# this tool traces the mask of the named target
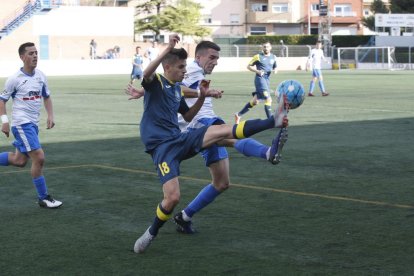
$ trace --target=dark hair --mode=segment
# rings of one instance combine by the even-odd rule
[[[210,41],[201,41],[201,42],[197,44],[195,51],[196,56],[199,52],[209,49],[213,49],[217,51],[219,51],[221,50],[219,46],[215,43]]]
[[[322,41],[321,40],[317,40],[318,41],[315,43],[319,44],[317,43],[322,43]]]
[[[31,42],[27,42],[21,45],[20,46],[18,50],[19,55],[23,55],[26,51],[26,47],[31,47],[35,46],[35,44]]]
[[[171,64],[177,61],[178,60],[186,60],[188,56],[188,55],[187,51],[183,48],[178,48],[180,49],[174,48],[163,58],[162,62],[163,66],[165,64]]]
[[[138,49],[138,48],[141,49],[141,48],[142,47],[138,46],[135,48]]]

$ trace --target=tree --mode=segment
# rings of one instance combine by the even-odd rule
[[[362,19],[362,24],[366,27],[373,31],[375,30],[375,15],[377,13],[388,13],[389,11],[388,7],[384,4],[382,0],[374,0],[370,7],[371,12],[374,14],[374,15],[369,16]]]
[[[211,30],[207,28],[199,26],[199,22],[201,17],[200,9],[203,7],[201,5],[190,0],[179,0],[176,7],[168,6],[165,10],[163,14],[163,18],[165,26],[166,26],[166,30],[182,34],[183,36],[188,35],[193,35],[201,37],[211,34]]]
[[[160,31],[165,28],[160,18],[161,12],[161,8],[166,5],[167,0],[149,0],[151,1],[146,1],[142,4],[135,6],[135,12],[136,10],[135,17],[143,12],[150,14],[146,17],[135,20],[135,26],[134,30],[139,33],[148,30],[154,31],[156,41],[159,40],[160,35]],[[155,9],[156,13],[154,15],[153,12]]]
[[[391,0],[391,12],[394,13],[414,13],[414,1],[412,0]]]
[[[202,27],[198,25],[201,15],[200,13],[201,5],[189,0],[180,0],[176,3],[176,7],[166,4],[167,0],[154,0],[148,1],[140,5],[136,6],[137,15],[145,12],[149,14],[148,16],[135,21],[135,32],[142,32],[148,30],[153,31],[157,40],[159,40],[161,30],[164,30],[179,33],[183,35],[193,35],[201,37],[210,33],[210,30]]]

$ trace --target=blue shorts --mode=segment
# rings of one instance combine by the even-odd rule
[[[140,80],[141,79],[143,75],[143,71],[141,70],[135,70],[133,69],[131,73],[131,79],[136,79]]]
[[[22,153],[25,153],[33,151],[41,148],[40,142],[38,136],[38,126],[32,123],[28,123],[21,125],[12,127],[12,132],[15,138],[15,140],[13,144],[16,148],[18,150]]]
[[[256,92],[252,92],[252,96],[257,96],[257,99],[265,101],[270,97],[270,95],[268,91],[258,91]]]
[[[201,151],[201,155],[202,155],[205,161],[205,163],[207,167],[211,165],[211,164],[219,161],[228,158],[228,154],[226,148],[215,144]],[[203,118],[198,120],[198,124],[205,126],[218,125],[225,124],[225,123],[222,119],[218,117],[213,117],[215,118]],[[196,129],[189,128],[188,131],[193,131]]]
[[[184,132],[179,136],[177,138],[166,141],[159,145],[150,153],[161,183],[162,184],[180,175],[180,171],[179,168],[181,161],[188,159],[196,155],[201,149],[205,133],[209,127],[206,126],[190,132]]]
[[[251,94],[254,96],[256,95],[259,100],[267,100],[270,96],[269,92],[270,88],[269,89],[270,83],[269,77],[266,73],[265,75],[261,77],[257,76],[255,78],[255,85],[256,91]]]
[[[322,76],[322,72],[321,69],[313,69],[312,72],[312,76],[315,77],[320,78]]]

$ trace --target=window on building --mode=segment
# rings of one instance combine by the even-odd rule
[[[264,12],[268,11],[268,7],[267,4],[252,4],[251,7],[252,11],[255,12]]]
[[[202,22],[205,24],[211,24],[212,22],[212,15],[210,14],[206,14],[202,15]]]
[[[230,14],[230,23],[232,24],[236,24],[240,23],[240,15],[238,14]]]
[[[353,16],[352,10],[352,6],[349,4],[338,4],[334,6],[335,16],[341,16],[339,17],[349,16]]]
[[[319,4],[311,4],[311,11],[318,11],[319,9]]]
[[[371,12],[370,13],[370,9],[364,9],[363,11],[363,15],[366,17],[370,16]]]
[[[253,26],[251,27],[250,28],[250,34],[253,35],[266,35],[266,27],[264,26]]]
[[[288,4],[286,3],[280,3],[278,4],[273,4],[272,7],[272,12],[275,13],[287,13],[288,11]]]

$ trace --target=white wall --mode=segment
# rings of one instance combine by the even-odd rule
[[[115,74],[130,74],[132,67],[130,59],[109,59],[105,60],[40,60],[37,67],[48,76],[81,75],[92,75]],[[218,66],[215,68],[215,72],[232,72],[247,71],[246,67],[251,58],[220,58]],[[303,71],[305,68],[307,57],[302,57],[300,58],[278,58],[278,70],[296,70],[300,67]],[[0,77],[8,77],[17,71],[22,65],[22,63],[18,61],[4,61],[0,67]],[[327,68],[330,68],[330,64],[326,64]],[[187,62],[191,62],[190,58]]]
[[[132,36],[133,33],[134,9],[132,8],[95,7],[81,6],[68,7],[62,6],[43,15],[34,15],[34,22],[33,31],[35,35],[64,36],[86,36],[90,37],[99,36]]]

